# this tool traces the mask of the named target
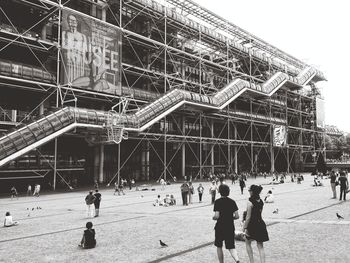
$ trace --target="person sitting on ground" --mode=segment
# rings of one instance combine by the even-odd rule
[[[170,198],[171,201],[171,205],[176,205],[176,198],[175,200],[174,195],[171,195]]]
[[[87,222],[86,224],[86,228],[88,229],[84,230],[84,232],[83,237],[79,245],[81,247],[85,249],[88,249],[93,248],[96,246],[95,231],[92,227],[93,227],[93,223],[91,222]]]
[[[163,204],[162,200],[161,199],[160,195],[158,195],[157,198],[153,204],[153,206],[162,206]]]
[[[9,227],[18,225],[18,222],[17,221],[13,221],[13,219],[11,215],[10,216],[10,212],[6,212],[5,217],[4,223],[4,227]]]
[[[169,194],[166,194],[166,198],[165,196],[163,203],[164,203],[164,206],[170,206],[171,204],[171,199]]]
[[[265,198],[264,197],[264,202],[267,203],[274,203],[274,195],[273,195],[271,190],[269,190]]]
[[[314,178],[314,185],[312,186],[322,186],[322,184],[319,178],[320,177],[316,175]]]

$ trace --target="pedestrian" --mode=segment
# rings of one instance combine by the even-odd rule
[[[199,200],[200,204],[202,201],[202,197],[204,192],[204,188],[201,183],[200,183],[197,189],[199,197]]]
[[[16,186],[13,186],[10,191],[11,193],[11,199],[12,201],[15,196],[18,201],[18,193],[15,187]]]
[[[120,185],[119,183],[118,194],[119,196],[122,192],[123,195],[125,195],[124,190],[124,182],[122,178]]]
[[[32,194],[32,187],[29,183],[27,189],[27,196],[31,196]]]
[[[17,221],[13,221],[12,217],[10,213],[11,212],[6,212],[5,217],[4,223],[4,227],[17,226],[18,224],[18,222]]]
[[[224,263],[224,257],[222,248],[223,244],[223,241],[225,241],[225,246],[229,251],[231,255],[235,262],[239,262],[238,254],[235,248],[235,239],[234,241],[235,231],[234,220],[239,219],[238,209],[237,205],[235,201],[228,197],[230,192],[230,188],[224,184],[219,185],[219,191],[221,198],[217,199],[214,204],[214,213],[213,220],[217,220],[215,227],[215,241],[214,243],[217,248],[217,252],[218,258],[220,263]]]
[[[128,182],[129,190],[132,190],[132,183],[130,178],[129,177]]]
[[[331,188],[333,195],[332,199],[336,199],[337,198],[336,185],[337,181],[337,177],[334,171],[331,171],[330,180]]]
[[[345,202],[346,200],[346,193],[349,186],[348,180],[345,175],[345,172],[341,171],[338,180],[340,187],[340,200],[339,198],[340,202],[342,199],[342,197]]]
[[[82,239],[79,245],[79,247],[86,249],[94,248],[96,246],[95,231],[92,227],[93,227],[93,223],[91,222],[87,222],[86,225],[86,230],[84,230],[83,238]]]
[[[211,196],[211,204],[214,204],[216,195],[217,187],[216,182],[214,181],[212,181],[212,184],[209,189],[209,193]]]
[[[165,190],[165,187],[166,183],[164,179],[162,177],[159,182],[160,182],[161,188],[161,190]]]
[[[180,190],[181,188],[181,193],[182,197],[183,205],[188,205],[188,200],[189,188],[189,184],[188,186],[187,181],[183,181],[185,182],[181,185]]]
[[[95,192],[94,196],[95,196],[94,204],[95,210],[95,217],[98,217],[99,216],[99,212],[101,200],[101,194],[100,194],[98,189],[96,189]]]
[[[243,228],[246,238],[246,247],[250,262],[253,263],[254,261],[253,252],[251,244],[253,240],[257,241],[257,246],[259,251],[260,259],[260,263],[265,263],[265,254],[264,250],[263,243],[269,240],[268,234],[265,223],[262,218],[261,215],[263,208],[264,202],[260,198],[260,194],[263,188],[257,185],[251,185],[248,191],[249,191],[250,197],[247,206],[247,213],[245,222]]]
[[[93,196],[93,192],[94,191],[90,190],[88,195],[86,196],[85,200],[87,207],[87,215],[89,218],[94,216],[93,215],[92,204],[94,204],[95,199],[96,199],[94,195]]]
[[[119,194],[120,196],[118,183],[117,180],[114,184],[114,194],[112,195],[115,195],[118,191],[118,196]]]
[[[189,204],[192,204],[192,196],[194,193],[194,188],[191,181],[190,183],[189,181],[189,190],[188,194],[189,200]]]
[[[35,184],[33,196],[39,197],[40,195],[40,184]]]
[[[241,175],[239,177],[239,183],[241,191],[241,194],[243,194],[243,190],[246,186],[245,181],[245,176]]]

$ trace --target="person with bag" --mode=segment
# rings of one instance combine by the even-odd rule
[[[260,194],[262,190],[262,187],[257,185],[251,185],[248,191],[249,191],[250,197],[247,206],[247,213],[243,228],[246,238],[246,247],[250,262],[253,263],[254,261],[253,252],[252,248],[251,243],[254,239],[256,241],[260,257],[260,262],[265,263],[265,254],[264,250],[263,243],[269,240],[269,238],[265,222],[263,220],[261,214],[263,209],[264,203],[260,198]]]
[[[345,202],[346,200],[346,193],[349,187],[348,179],[346,177],[344,172],[342,171],[341,170],[338,180],[340,187],[340,197],[339,201],[343,200],[342,199],[342,197]]]

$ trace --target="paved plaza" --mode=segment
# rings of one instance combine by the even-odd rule
[[[20,197],[17,201],[6,198],[0,199],[0,213],[3,217],[6,211],[10,211],[13,216],[19,223],[17,227],[0,228],[0,262],[133,262],[191,262],[196,263],[217,262],[216,249],[213,245],[214,235],[213,207],[210,203],[209,182],[204,182],[205,192],[203,204],[198,202],[198,194],[194,195],[194,204],[187,206],[182,206],[180,191],[180,184],[172,184],[162,191],[159,186],[152,186],[156,191],[127,191],[125,196],[113,195],[113,188],[101,189],[102,199],[100,217],[92,219],[86,218],[85,198],[87,191],[79,191],[66,193],[44,194],[38,198],[32,197]],[[264,205],[263,217],[268,225],[270,241],[265,243],[266,262],[282,263],[287,262],[350,262],[350,202],[340,202],[332,198],[328,179],[323,180],[325,187],[312,187],[312,176],[306,175],[303,184],[291,183],[287,177],[287,183],[279,185],[268,185],[270,178],[248,179],[247,186],[251,184],[263,184],[262,197],[271,189],[275,195],[275,203]],[[87,221],[92,221],[96,231],[97,247],[90,250],[84,250],[77,248]],[[246,207],[248,196],[247,189],[241,196],[238,184],[231,185],[231,181],[227,181],[231,188],[230,197],[237,201],[240,217]],[[159,193],[163,197],[167,194],[174,194],[177,200],[177,205],[173,207],[155,207],[151,205]],[[241,262],[249,262],[244,242],[236,241],[236,245]],[[234,262],[225,250],[225,262]],[[162,249],[159,244],[160,239],[169,245]],[[255,260],[259,263],[257,250],[254,243]],[[336,216],[337,211],[345,220],[338,220]],[[240,229],[239,219],[236,223],[236,229]],[[277,215],[273,212],[277,207],[279,211]],[[194,182],[194,187],[198,188],[198,182]]]

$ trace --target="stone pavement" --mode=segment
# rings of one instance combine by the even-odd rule
[[[204,182],[205,192],[203,203],[198,203],[198,195],[194,194],[194,204],[187,206],[181,206],[180,184],[174,184],[161,191],[159,186],[153,186],[157,191],[126,191],[126,196],[114,196],[112,188],[102,190],[101,216],[97,218],[87,219],[84,199],[87,192],[75,192],[45,195],[38,197],[20,197],[18,201],[7,198],[0,199],[0,214],[3,218],[6,211],[10,211],[15,220],[19,221],[19,226],[8,228],[0,228],[0,262],[136,262],[199,262],[217,262],[216,249],[213,245],[215,223],[211,218],[213,213],[208,192],[209,182]],[[306,181],[301,184],[290,183],[288,178],[287,183],[280,185],[267,185],[271,178],[248,179],[247,186],[254,183],[263,184],[263,197],[271,189],[275,195],[276,203],[264,205],[263,217],[268,225],[270,240],[264,244],[267,262],[279,263],[288,262],[350,262],[349,250],[350,246],[350,202],[341,202],[331,198],[331,192],[328,180],[324,180],[325,187],[312,187],[312,176],[305,176]],[[87,221],[93,221],[96,232],[97,248],[90,250],[82,250],[77,247]],[[240,193],[238,184],[232,186],[228,180],[231,190],[230,197],[236,200],[241,216],[246,207],[248,192]],[[154,207],[152,203],[159,193],[163,197],[167,194],[174,194],[178,203],[176,207]],[[236,241],[236,245],[241,262],[248,262],[244,242]],[[225,262],[234,262],[225,249]],[[160,248],[159,239],[168,244],[168,248]],[[259,263],[257,250],[254,244],[255,259]],[[338,221],[336,213],[340,214],[346,219]],[[240,222],[236,221],[236,229],[240,229]],[[278,214],[272,213],[276,208],[280,209]],[[199,183],[194,182],[195,189]]]

